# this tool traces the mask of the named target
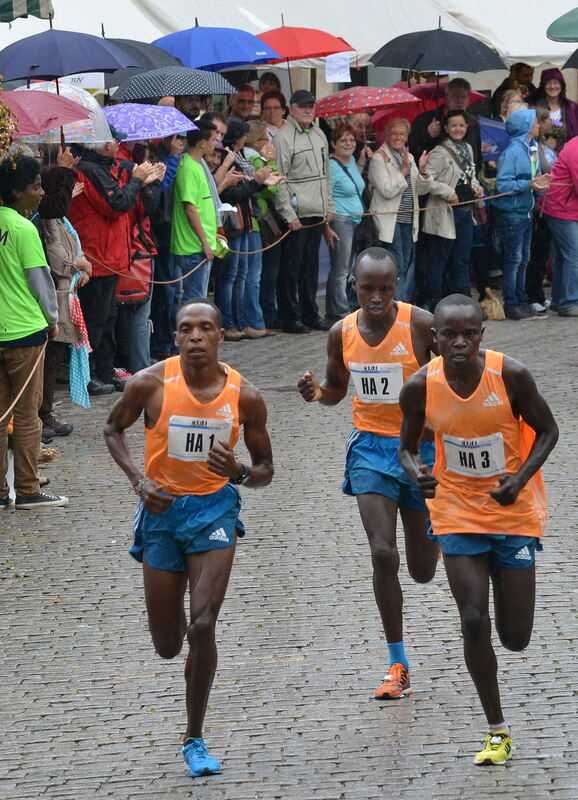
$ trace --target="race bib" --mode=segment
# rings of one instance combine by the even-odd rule
[[[483,478],[501,475],[506,472],[506,463],[503,437],[500,432],[489,436],[475,439],[464,439],[445,434],[442,436],[447,469],[453,472],[470,477]]]
[[[194,418],[174,415],[169,418],[168,435],[168,456],[182,461],[193,462],[201,462],[206,461],[210,450],[219,440],[229,442],[232,428],[232,419],[208,418]]]
[[[349,362],[349,369],[355,385],[357,395],[362,403],[398,403],[401,389],[403,385],[403,369],[401,363],[382,363],[366,364]]]

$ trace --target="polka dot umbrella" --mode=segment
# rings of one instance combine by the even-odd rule
[[[318,117],[328,117],[347,116],[357,113],[372,113],[387,106],[418,102],[417,98],[400,88],[384,88],[359,86],[346,89],[321,99],[317,103],[316,110]]]

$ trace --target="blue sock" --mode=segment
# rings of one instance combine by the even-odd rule
[[[404,645],[403,641],[395,643],[387,643],[389,653],[390,661],[390,666],[395,663],[400,663],[409,668],[409,663],[405,653]]]

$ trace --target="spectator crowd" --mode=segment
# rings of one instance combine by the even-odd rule
[[[379,245],[390,251],[398,265],[397,298],[432,310],[441,298],[456,291],[485,300],[488,287],[502,289],[505,318],[516,321],[545,317],[548,309],[563,317],[578,317],[578,105],[567,96],[565,79],[558,69],[543,70],[536,87],[531,66],[516,63],[491,98],[492,117],[505,125],[510,141],[496,161],[483,160],[480,120],[469,111],[471,86],[457,77],[446,84],[444,104],[409,121],[393,114],[377,133],[366,114],[319,123],[314,94],[301,88],[286,98],[274,73],[263,73],[258,88],[241,83],[223,113],[212,110],[211,97],[162,98],[194,120],[196,129],[154,141],[127,142],[113,127],[111,141],[65,147],[16,148],[0,163],[0,378],[1,407],[7,407],[15,385],[43,358],[43,367],[27,385],[14,413],[13,441],[17,506],[62,504],[67,499],[42,492],[37,479],[38,443],[71,434],[72,425],[56,418],[53,408],[55,386],[64,370],[80,395],[96,396],[121,391],[129,375],[175,353],[175,316],[181,302],[211,294],[222,314],[225,340],[233,342],[326,330],[356,307],[351,287],[353,258],[365,247]],[[7,503],[6,417],[0,424],[0,503]],[[320,254],[324,242],[330,255],[324,307],[318,305]],[[76,357],[83,349],[89,357],[83,367]],[[543,286],[551,284],[551,300],[546,299]]]

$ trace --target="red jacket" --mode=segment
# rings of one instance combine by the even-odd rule
[[[553,217],[566,220],[578,221],[578,135],[568,141],[564,146],[550,173],[553,185],[543,194],[539,202],[540,206],[544,213]]]
[[[84,191],[72,200],[70,211],[70,221],[78,233],[86,257],[92,264],[94,277],[114,274],[105,268],[110,267],[115,271],[123,273],[129,269],[131,246],[131,223],[129,211],[135,204],[142,186],[142,180],[131,177],[133,165],[103,156],[95,151],[84,149],[82,157],[77,166],[77,178],[83,185]]]

